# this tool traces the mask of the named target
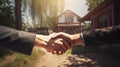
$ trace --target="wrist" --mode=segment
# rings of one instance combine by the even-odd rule
[[[80,34],[74,34],[71,36],[72,40],[76,40],[80,38]]]
[[[34,46],[44,47],[48,44],[45,44],[49,41],[49,37],[48,36],[40,35],[36,35],[35,39],[35,43]]]
[[[72,34],[72,38],[73,46],[79,45],[83,44],[83,42],[80,36],[80,34],[74,34],[73,36]]]
[[[42,41],[40,38],[37,38],[40,36],[36,35],[35,40],[34,46],[40,46]]]

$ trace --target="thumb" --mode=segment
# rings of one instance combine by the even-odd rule
[[[55,40],[51,39],[47,42],[47,51],[50,52],[54,50],[54,41]]]

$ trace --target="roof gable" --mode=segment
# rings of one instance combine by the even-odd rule
[[[78,18],[82,18],[80,16],[70,10],[67,10],[65,11],[58,16],[62,16],[64,14],[72,14],[78,17]]]

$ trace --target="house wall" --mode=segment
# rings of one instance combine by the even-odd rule
[[[74,20],[73,23],[79,22],[78,21],[78,17],[76,16],[74,16]]]
[[[119,0],[109,0],[109,2],[104,4],[105,6],[104,6],[101,8],[102,11],[99,12],[96,12],[96,14],[93,15],[93,19],[92,20],[96,20],[96,28],[109,27],[109,26],[119,25],[120,24],[120,20],[119,20],[120,15],[119,15],[119,10],[120,8],[118,7],[120,3],[120,1]],[[95,16],[95,15],[97,15]],[[99,9],[100,9],[100,8]]]
[[[79,21],[78,22],[78,17],[76,15],[72,14],[64,14],[60,16],[59,15],[58,22],[59,23],[66,23],[65,19],[67,15],[69,15],[73,16],[73,22],[71,23],[78,23]]]
[[[80,20],[80,22],[89,21],[93,22],[91,24],[92,29],[100,28],[112,26],[119,25],[120,23],[120,7],[119,9],[120,4],[120,0],[106,0],[94,9],[91,11]]]
[[[58,23],[65,23],[65,16],[63,15],[58,18]]]
[[[110,26],[115,25],[115,24],[112,17],[112,11],[113,5],[112,4],[108,4],[110,5],[102,8],[101,7],[102,11],[98,12],[97,12],[91,16],[92,23],[93,25],[91,26],[96,26],[93,28],[99,28],[106,27]]]

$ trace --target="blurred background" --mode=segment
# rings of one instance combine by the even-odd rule
[[[15,29],[39,34],[48,35],[54,32],[63,32],[71,34],[73,34],[88,31],[94,29],[102,28],[111,26],[118,25],[120,24],[120,10],[119,5],[120,7],[120,1],[118,0],[0,0],[0,25],[2,25],[13,28]],[[45,50],[37,48],[37,47],[34,48],[31,56],[26,55],[14,52],[9,50],[3,49],[0,48],[0,67],[111,67],[120,66],[118,58],[119,55],[120,57],[120,52],[119,48],[115,48],[119,46],[120,45],[112,46],[104,46],[96,47],[90,46],[90,48],[88,47],[84,47],[80,46],[74,47],[66,52],[64,55],[57,57],[59,56],[53,56],[51,54],[47,54],[47,55],[52,56],[48,58],[46,59],[52,58],[55,60],[50,59],[49,61],[45,60],[43,64],[42,61],[37,61],[40,60],[43,56],[42,60],[44,60],[45,59],[44,54],[47,58],[46,54],[47,52]],[[50,64],[52,64],[47,62],[58,62],[60,63],[51,63],[54,64],[50,66]],[[112,54],[107,54],[110,53],[110,50]],[[113,56],[116,55],[117,53],[117,56]],[[104,61],[104,62],[101,61],[105,60]]]

